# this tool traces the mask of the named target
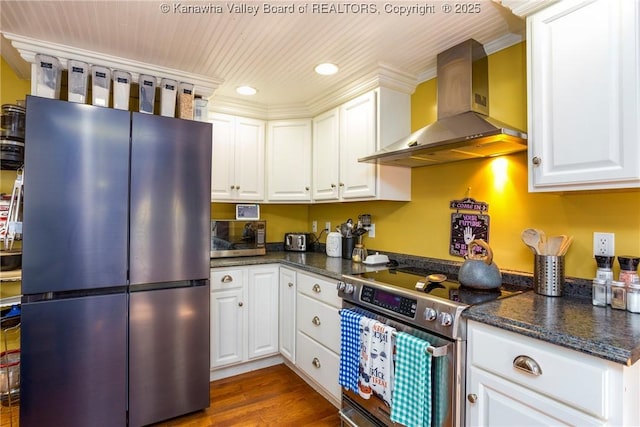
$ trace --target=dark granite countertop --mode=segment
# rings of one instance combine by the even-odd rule
[[[211,259],[211,268],[262,264],[279,263],[290,266],[321,275],[330,277],[339,280],[342,274],[356,274],[384,269],[388,267],[382,266],[367,266],[361,263],[356,263],[342,258],[328,257],[323,253],[313,252],[289,252],[280,251],[276,252],[269,252],[263,256],[259,256]]]
[[[640,360],[640,315],[607,307],[593,306],[590,299],[563,296],[559,297],[550,297],[539,295],[533,292],[527,292],[516,296],[471,307],[462,313],[465,318],[494,326],[604,359],[630,366]]]
[[[539,295],[531,291],[511,297],[473,306],[462,312],[465,318],[470,319],[614,362],[630,366],[640,360],[640,315],[610,308],[592,306],[589,290],[582,279],[565,283],[565,290],[570,287],[570,293],[566,292],[560,297],[550,297]],[[372,267],[340,258],[331,258],[320,252],[306,252],[302,253],[274,251],[261,256],[211,259],[211,268],[278,263],[339,280],[342,274],[353,274],[387,268],[383,266]],[[446,260],[441,264],[431,259],[410,258],[401,259],[401,263],[418,264],[454,275],[456,266]],[[516,284],[526,284],[530,279],[527,275],[503,274],[503,279]],[[392,259],[397,257],[388,254]]]

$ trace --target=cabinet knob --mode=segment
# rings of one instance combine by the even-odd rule
[[[513,362],[513,367],[520,370],[532,375],[536,376],[540,376],[542,373],[541,368],[535,360],[528,356],[520,355],[515,358]]]
[[[238,305],[239,307],[243,307],[243,302],[239,302]]]
[[[320,368],[321,366],[320,362],[318,358],[314,357],[312,361],[312,365],[316,368]]]
[[[240,186],[236,186],[236,190],[240,190]]]
[[[292,282],[289,282],[288,285],[288,287],[292,288],[294,285]]]
[[[540,158],[536,156],[537,157],[533,157],[532,162],[536,166],[541,164],[541,158]]]
[[[233,282],[233,277],[229,275],[226,275],[222,277],[221,282],[224,283],[229,283]]]
[[[472,393],[473,394],[468,394],[467,398],[470,403],[476,403],[477,401],[477,395]]]
[[[314,316],[312,320],[312,323],[317,326],[320,326],[321,322],[318,316]]]
[[[312,290],[312,291],[316,293],[320,293],[321,292],[321,288],[319,284],[318,285],[317,283],[313,285]]]
[[[233,185],[231,185],[230,189],[233,190],[235,189],[235,186]]]
[[[340,188],[341,187],[344,187],[344,183],[340,182],[342,183],[339,183]]]
[[[305,188],[306,191],[309,191],[310,189],[309,185],[308,187],[307,185]]]
[[[337,187],[336,186],[336,185],[332,183],[331,186],[332,189]]]

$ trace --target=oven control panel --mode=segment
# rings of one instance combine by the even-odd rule
[[[410,318],[414,319],[416,315],[417,305],[417,300],[398,295],[384,290],[371,287],[366,285],[362,287],[362,291],[360,297],[361,301],[386,309]]]

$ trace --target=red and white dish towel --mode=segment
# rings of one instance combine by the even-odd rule
[[[387,404],[391,407],[394,371],[393,354],[395,345],[395,328],[391,327],[373,319],[363,318],[360,323],[361,331],[361,351],[359,375],[359,395],[367,400],[373,393]]]

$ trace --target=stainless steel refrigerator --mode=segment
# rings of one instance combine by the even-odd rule
[[[141,426],[209,407],[209,265],[211,138],[211,124],[33,97],[27,97],[23,234],[20,426]]]

